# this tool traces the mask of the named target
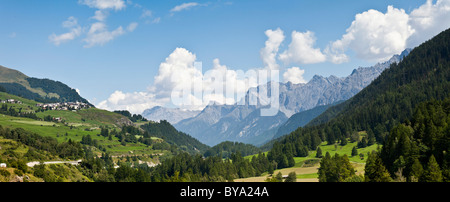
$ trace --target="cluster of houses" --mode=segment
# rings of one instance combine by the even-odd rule
[[[91,107],[86,103],[80,102],[76,101],[78,102],[72,102],[54,103],[44,103],[46,104],[40,103],[36,104],[37,107],[40,107],[45,110],[73,110],[86,109]]]
[[[7,99],[5,100],[0,100],[1,103],[7,103],[18,104],[22,104],[22,102],[18,100],[12,99]]]

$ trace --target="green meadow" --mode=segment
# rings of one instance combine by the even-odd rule
[[[68,141],[70,139],[74,141],[81,141],[84,136],[90,135],[93,140],[97,140],[99,145],[103,146],[104,150],[114,155],[132,154],[128,151],[134,151],[135,154],[150,154],[159,153],[161,152],[153,150],[145,144],[139,143],[132,144],[130,143],[123,145],[119,142],[117,137],[111,137],[111,140],[107,137],[100,136],[101,131],[99,127],[91,122],[86,124],[70,124],[66,125],[62,123],[49,122],[30,119],[29,118],[15,117],[0,114],[0,125],[5,128],[23,128],[24,130],[33,132],[43,136],[53,137],[60,142]],[[78,116],[76,112],[68,111],[46,111],[46,114],[51,115],[69,115],[67,117],[75,119]],[[104,151],[97,150],[98,155],[99,154]],[[120,130],[120,127],[115,129]]]
[[[358,155],[354,156],[351,156],[352,150],[357,144],[357,142],[349,143],[343,146],[338,144],[328,145],[324,142],[318,146],[322,149],[322,155],[324,156],[328,151],[333,157],[336,153],[340,155],[347,155],[352,165],[355,169],[357,175],[364,173],[364,169],[365,163],[367,159],[368,153],[374,150],[377,150],[381,145],[376,144],[363,148],[357,148]],[[320,165],[320,158],[316,158],[316,151],[310,151],[308,157],[294,157],[295,162],[295,166],[290,168],[278,169],[274,171],[274,174],[281,172],[284,176],[292,172],[296,172],[297,180],[299,182],[318,182],[318,169]],[[263,173],[260,177],[245,178],[239,179],[234,180],[240,182],[263,182],[270,175],[267,173]],[[244,158],[250,159],[255,155],[245,156]],[[365,132],[360,132],[361,137],[362,136],[366,135]],[[362,154],[365,156],[362,157],[358,154]],[[267,155],[267,151],[263,154]]]

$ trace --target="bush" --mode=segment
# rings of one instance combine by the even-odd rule
[[[1,175],[5,177],[9,177],[11,174],[8,170],[4,169],[0,169],[0,175]]]

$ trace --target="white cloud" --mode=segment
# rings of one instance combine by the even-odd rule
[[[114,30],[110,31],[108,31],[106,24],[102,22],[97,22],[92,24],[86,36],[87,37],[82,40],[86,43],[84,46],[86,48],[90,48],[96,46],[103,46],[103,45],[128,32],[132,32],[137,28],[138,24],[138,23],[134,22],[130,23],[127,27],[125,31],[122,26],[120,26]]]
[[[414,33],[414,29],[408,24],[409,17],[403,9],[397,9],[392,6],[388,6],[386,13],[371,9],[365,12],[356,15],[354,20],[341,39],[330,44],[326,51],[332,62],[338,63],[348,61],[348,57],[343,53],[349,48],[355,52],[357,57],[369,61],[377,61],[375,62],[386,60],[393,55],[399,53],[405,49],[407,39]]]
[[[161,96],[165,97],[169,97],[171,92],[173,88],[180,84],[188,85],[192,81],[197,81],[202,79],[202,70],[195,67],[196,55],[187,50],[183,48],[176,48],[165,60],[165,62],[161,63],[159,67],[158,75],[154,79],[154,83],[152,91],[157,92]]]
[[[99,21],[105,21],[108,16],[109,13],[107,11],[103,10],[98,10],[94,13],[96,14],[91,18],[98,20]]]
[[[160,65],[158,75],[154,77],[154,83],[150,86],[146,92],[141,92],[125,93],[121,91],[116,91],[110,95],[108,99],[99,103],[97,107],[108,110],[116,110],[121,109],[128,110],[133,113],[141,113],[146,109],[156,106],[165,106],[170,104],[173,89],[178,86],[188,85],[191,86],[193,82],[202,82],[202,74],[201,70],[196,68],[194,64],[196,60],[196,55],[183,48],[176,48]],[[191,95],[191,97],[195,102],[199,101]]]
[[[149,93],[145,92],[141,92],[125,93],[121,91],[116,91],[110,95],[108,99],[101,102],[96,107],[103,109],[112,111],[115,110],[127,110],[134,114],[138,114],[143,112],[143,110],[154,107],[159,105],[160,103],[156,102],[153,95]]]
[[[127,31],[130,32],[132,32],[137,28],[138,24],[139,23],[133,22],[132,23],[131,22],[127,28]]]
[[[202,109],[211,102],[215,102],[225,104],[233,104],[242,98],[250,87],[257,87],[257,82],[256,75],[251,74],[247,75],[241,70],[236,71],[228,69],[225,65],[221,65],[219,59],[213,59],[213,68],[203,74],[202,69],[196,59],[196,55],[189,51],[183,48],[177,48],[160,64],[158,74],[154,78],[153,84],[149,86],[147,92],[141,92],[125,93],[121,91],[116,91],[110,95],[108,99],[99,103],[97,107],[104,109],[111,110],[126,109],[133,113],[140,113],[149,108],[156,106],[176,106],[181,108],[195,110]],[[184,89],[185,87],[189,91],[177,91],[177,89]],[[176,100],[181,97],[181,93],[188,93],[182,94],[183,100]]]
[[[108,31],[107,28],[106,24],[102,22],[97,22],[92,24],[86,37],[83,41],[86,42],[85,48],[90,48],[99,45],[101,46],[119,36],[125,34],[125,32],[122,27],[123,26],[120,26],[116,29],[112,31]]]
[[[438,34],[442,31],[448,29],[450,26],[450,0],[437,0],[434,5],[432,0],[427,0],[427,2],[411,12],[409,16],[410,18],[409,23],[416,32],[409,38],[407,42],[409,47],[414,47]]]
[[[178,5],[176,6],[169,11],[174,12],[179,12],[185,10],[187,10],[191,8],[197,6],[198,6],[202,5],[196,2],[190,2],[188,3],[184,3],[180,5]]]
[[[79,26],[76,18],[72,16],[62,23],[62,24],[64,28],[70,29],[70,31],[66,33],[59,35],[57,35],[54,33],[49,36],[49,40],[55,45],[58,46],[62,43],[64,43],[73,40],[77,37],[81,35],[82,31],[81,27]]]
[[[285,37],[283,31],[279,28],[275,30],[267,30],[265,33],[268,38],[268,39],[265,43],[265,47],[260,51],[260,55],[263,62],[265,68],[272,69],[279,69],[279,66],[276,61],[276,56],[279,50],[280,44],[284,41]]]
[[[92,8],[101,9],[109,9],[120,10],[126,7],[126,5],[124,1],[122,0],[79,0],[80,5],[81,4],[86,5]]]
[[[293,84],[306,83],[308,82],[303,78],[303,75],[305,71],[297,67],[293,67],[288,69],[287,69],[285,73],[283,75],[284,82],[292,82]]]
[[[287,50],[279,55],[279,59],[286,64],[294,63],[299,64],[310,64],[323,62],[326,60],[326,56],[322,53],[320,49],[314,47],[316,40],[313,32],[309,31],[302,33],[303,32],[292,31],[292,41]]]

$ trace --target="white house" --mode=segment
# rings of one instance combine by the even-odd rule
[[[0,168],[6,168],[7,166],[7,164],[5,163],[0,163]]]

